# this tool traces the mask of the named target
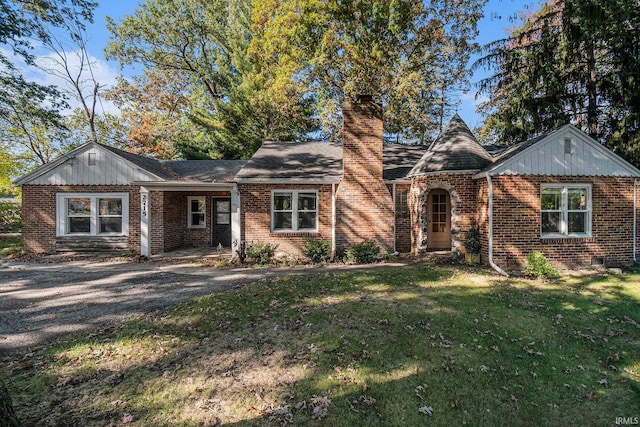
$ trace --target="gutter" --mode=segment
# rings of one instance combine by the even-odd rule
[[[634,178],[634,188],[633,195],[634,193],[633,214],[633,261],[637,263],[637,192],[638,178]]]
[[[509,275],[497,265],[493,261],[493,187],[491,179],[491,176],[487,174],[488,190],[489,217],[488,232],[489,230],[488,239],[488,257],[489,265],[496,271],[505,277],[509,277]]]

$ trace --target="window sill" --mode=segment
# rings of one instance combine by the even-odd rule
[[[316,236],[320,234],[318,230],[300,230],[296,231],[290,230],[272,230],[270,234],[275,237],[286,237],[293,236],[291,237],[308,236]]]
[[[590,238],[594,237],[590,234],[566,234],[554,233],[551,233],[547,234],[543,234],[541,235],[541,239],[578,239]]]

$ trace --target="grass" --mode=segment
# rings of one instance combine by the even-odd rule
[[[502,278],[483,270],[420,266],[361,273],[296,276],[277,278],[189,302],[80,337],[73,338],[18,361],[6,363],[0,376],[9,388],[19,417],[25,425],[110,425],[128,422],[134,425],[213,425],[218,422],[240,426],[267,425],[346,425],[399,426],[428,424],[443,425],[612,425],[618,417],[640,417],[640,274],[591,276],[546,282]]]

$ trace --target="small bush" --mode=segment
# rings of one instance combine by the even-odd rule
[[[331,244],[329,240],[313,239],[306,239],[304,243],[303,253],[313,264],[317,264],[326,261],[329,255],[329,250]]]
[[[354,262],[358,264],[362,264],[371,263],[376,259],[380,252],[380,248],[377,243],[373,240],[367,240],[362,242],[354,244],[350,248],[345,251],[344,260],[348,262]]]
[[[471,254],[480,254],[480,236],[476,221],[472,219],[471,225],[469,230],[466,234],[466,239],[464,243],[465,249],[466,249],[466,253]]]
[[[268,243],[264,244],[255,244],[247,249],[246,254],[249,258],[251,258],[259,265],[270,264],[272,260],[278,245]]]
[[[555,279],[560,277],[559,271],[551,265],[547,258],[539,251],[534,251],[527,256],[527,266],[524,272],[526,276],[533,277],[540,279]]]

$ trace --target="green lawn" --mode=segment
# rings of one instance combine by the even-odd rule
[[[360,273],[295,276],[263,281],[225,293],[203,298],[68,341],[52,349],[4,366],[1,374],[12,395],[18,415],[25,425],[108,425],[129,422],[133,425],[212,425],[221,420],[224,424],[247,425],[403,426],[412,425],[615,425],[616,417],[640,417],[640,274],[567,278],[553,283],[503,278],[488,271],[423,265]]]

